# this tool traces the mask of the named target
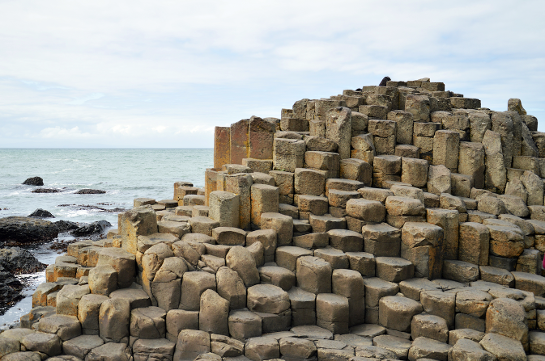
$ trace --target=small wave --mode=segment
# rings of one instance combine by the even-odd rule
[[[70,189],[65,193],[72,194],[77,194],[75,193],[83,189],[85,189],[92,188],[92,184],[88,184],[90,185],[85,185],[81,186],[81,185],[74,189]],[[89,194],[86,196],[91,196],[102,195],[105,193],[100,193],[102,194]],[[109,191],[105,191],[108,192],[105,194],[109,193]]]
[[[98,211],[94,209],[82,210],[84,209],[81,209],[77,210],[69,212],[68,213],[69,216],[82,216],[87,215],[98,212]]]
[[[30,283],[35,284],[42,279],[42,271],[40,271],[40,272],[28,274],[24,274],[16,275],[16,277],[24,283],[28,284]]]
[[[59,218],[63,218],[75,221],[77,220],[71,218],[76,218],[83,217],[91,215],[95,213],[97,213],[97,211],[92,209],[76,209],[78,210],[70,209],[62,209],[58,212],[59,214]]]
[[[10,185],[10,186],[15,188],[18,189],[29,189],[34,187],[35,186],[25,185],[21,183],[13,183],[11,184]]]
[[[90,186],[94,183],[89,183],[71,182],[73,183],[67,182],[69,183],[61,182],[54,182],[50,183],[47,184],[51,185],[62,186],[69,187],[67,186],[78,187],[83,187]]]
[[[57,171],[53,171],[52,174],[57,174],[69,171],[74,171],[74,169],[68,168],[69,169],[64,169]]]

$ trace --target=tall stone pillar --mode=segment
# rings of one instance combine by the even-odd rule
[[[242,158],[249,158],[249,119],[244,119],[232,124],[230,128],[230,160],[229,164],[242,164]]]
[[[231,147],[230,143],[231,129],[228,127],[215,127],[214,146],[214,168],[221,168],[225,164],[230,163],[230,157]]]
[[[273,159],[273,145],[275,129],[275,125],[258,117],[252,116],[249,122],[249,158],[260,159]]]
[[[248,230],[250,229],[251,215],[251,188],[253,183],[253,179],[249,173],[240,173],[239,174],[227,175],[225,178],[225,191],[239,195],[239,227]]]

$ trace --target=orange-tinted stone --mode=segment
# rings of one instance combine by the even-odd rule
[[[229,164],[242,164],[242,158],[250,158],[249,153],[249,119],[244,119],[232,124],[231,123],[230,134],[230,160]]]
[[[231,129],[228,127],[215,127],[214,150],[214,168],[221,168],[225,164],[230,163],[230,154],[231,150],[230,141]]]
[[[217,190],[217,172],[221,169],[212,168],[208,168],[205,172],[205,205],[208,206],[209,197],[210,193]]]

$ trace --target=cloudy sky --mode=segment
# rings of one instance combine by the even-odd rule
[[[213,126],[225,126],[252,115],[280,117],[280,108],[289,108],[298,99],[327,97],[366,85],[376,85],[386,74],[394,80],[412,80],[424,77],[445,82],[447,89],[481,99],[483,107],[505,111],[509,97],[521,98],[527,111],[542,121],[541,131],[545,131],[545,2],[539,1],[362,1],[281,1],[165,1],[139,1],[0,0],[0,148],[5,147],[213,147]]]

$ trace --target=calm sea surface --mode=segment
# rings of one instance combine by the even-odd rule
[[[15,216],[27,216],[38,208],[46,209],[56,217],[51,221],[62,220],[88,223],[99,220],[107,220],[117,229],[117,214],[96,209],[131,208],[134,197],[149,197],[157,200],[173,198],[173,183],[177,181],[188,181],[199,187],[204,186],[204,169],[213,167],[213,149],[0,149],[0,217]],[[0,317],[0,329],[5,328],[30,311],[31,304],[29,296]],[[44,181],[44,188],[59,188],[61,193],[31,193],[36,187],[21,184],[25,179],[36,176],[42,177]],[[57,255],[41,247],[32,250],[39,260],[47,264],[52,263]],[[32,286],[25,290],[27,295],[32,295],[34,288],[46,280],[42,273],[24,276]],[[106,194],[90,195],[76,195],[75,191],[85,188],[105,190]]]

